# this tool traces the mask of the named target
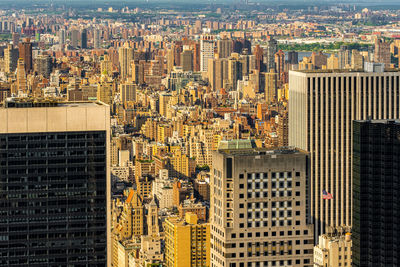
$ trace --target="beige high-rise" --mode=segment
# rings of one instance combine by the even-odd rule
[[[131,73],[131,65],[133,58],[133,48],[130,48],[127,42],[123,47],[119,48],[119,49],[118,53],[119,55],[120,75],[122,79],[126,79]]]
[[[353,131],[352,120],[377,119],[390,119],[399,118],[400,109],[399,105],[400,97],[399,89],[400,83],[400,72],[396,71],[375,73],[367,72],[353,72],[352,71],[291,71],[289,75],[289,93],[290,97],[289,106],[289,145],[297,147],[310,152],[311,171],[310,175],[311,203],[311,213],[313,217],[316,237],[325,232],[327,226],[352,226],[352,129]],[[333,195],[333,200],[322,200],[322,190],[325,190]]]
[[[312,266],[313,250],[313,237],[312,226],[308,223],[309,219],[306,198],[307,165],[308,159],[307,154],[295,149],[270,150],[253,148],[250,140],[236,140],[232,141],[221,141],[220,150],[213,153],[213,166],[210,186],[211,192],[210,214],[211,246],[211,267],[243,267],[298,266]]]

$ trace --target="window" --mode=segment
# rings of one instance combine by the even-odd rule
[[[272,233],[272,236],[276,236],[276,232],[274,230]]]
[[[296,201],[296,206],[300,206],[300,201]]]
[[[244,204],[242,203],[240,203],[239,206],[239,208],[244,208]]]
[[[299,177],[300,176],[300,172],[296,172],[296,177]]]
[[[239,226],[239,228],[244,228],[244,223],[240,223]]]
[[[244,188],[244,184],[239,184],[239,188],[242,189]]]
[[[231,238],[236,238],[236,234],[234,233],[232,233],[231,236]]]
[[[300,211],[296,211],[296,216],[300,216]]]
[[[296,187],[299,187],[300,186],[300,182],[296,182]]]
[[[298,191],[296,191],[296,196],[300,196],[300,192]]]
[[[240,213],[239,216],[239,218],[244,218],[244,214],[242,213]]]
[[[239,174],[239,179],[243,179],[244,178],[244,174]]]
[[[244,198],[244,194],[239,194],[239,198],[243,199]]]
[[[284,236],[284,231],[280,231],[280,236]]]
[[[304,230],[304,235],[308,235],[308,230]]]
[[[252,233],[248,233],[248,237],[252,237]]]

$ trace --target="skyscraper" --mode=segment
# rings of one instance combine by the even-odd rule
[[[400,72],[358,72],[348,71],[338,72],[326,70],[318,72],[312,71],[291,71],[289,75],[289,145],[297,147],[310,152],[311,171],[310,176],[311,202],[311,212],[313,217],[316,237],[325,232],[327,226],[352,226],[352,221],[351,213],[353,208],[352,195],[352,146],[352,120],[367,119],[387,119],[400,118],[400,95],[398,90],[400,83]],[[321,197],[324,189],[333,195],[333,199],[325,200]]]
[[[400,174],[399,170],[400,162],[400,142],[399,138],[400,126],[400,121],[380,120],[355,121],[353,128],[353,149],[354,153],[353,162],[353,198],[354,202],[353,211],[353,266],[359,267],[364,266],[400,266],[400,251],[398,246],[400,239],[400,228],[398,222],[400,211],[400,199],[397,195],[400,191]]]
[[[125,44],[123,47],[119,48],[118,55],[119,53],[119,58],[120,72],[121,78],[126,79],[130,74],[131,66],[133,58],[133,49],[128,45],[130,44],[126,43]]]
[[[25,65],[25,69],[26,73],[28,73],[33,69],[32,58],[32,43],[31,43],[29,38],[24,38],[22,42],[19,45],[19,57],[23,59]]]
[[[29,93],[27,91],[27,82],[26,77],[25,66],[24,62],[22,58],[19,58],[18,60],[17,67],[16,75],[17,73],[16,88],[17,86],[16,91],[12,92],[19,95],[20,95]]]
[[[208,70],[208,60],[214,58],[214,40],[209,36],[203,36],[200,43],[200,71],[205,72],[209,71]]]
[[[235,140],[231,141],[221,141],[219,149],[213,153],[213,167],[211,171],[210,186],[212,194],[210,206],[211,242],[211,267],[217,267],[227,266],[231,267],[280,266],[312,266],[313,232],[309,221],[307,197],[308,154],[295,149],[268,150],[255,148],[250,140]]]
[[[220,58],[228,58],[231,54],[233,50],[233,47],[232,40],[226,39],[222,39],[217,41],[217,51]]]
[[[40,55],[35,58],[35,70],[38,74],[43,76],[44,77],[49,78],[52,70],[52,59],[50,56],[46,55]]]
[[[377,39],[375,42],[374,58],[374,62],[380,63],[384,63],[386,69],[390,67],[391,62],[390,43],[385,41],[381,39]]]
[[[78,29],[72,29],[70,32],[70,44],[73,48],[77,48],[79,44],[79,33]]]
[[[101,45],[101,31],[98,29],[94,29],[93,34],[93,45],[94,49],[99,49]]]
[[[182,70],[185,71],[193,71],[193,54],[192,50],[183,50],[183,51],[180,56],[181,56],[181,60],[180,61],[182,66]]]
[[[66,40],[66,34],[65,29],[60,29],[59,32],[58,36],[59,38],[59,43],[60,45],[64,45]]]
[[[210,226],[208,223],[198,222],[198,218],[196,214],[190,213],[186,213],[184,219],[177,217],[169,217],[164,221],[165,237],[165,262],[167,267],[175,267],[188,266],[199,267],[210,266]]]
[[[14,71],[16,69],[19,56],[19,52],[18,49],[12,47],[14,46],[12,45],[10,43],[4,51],[4,61],[5,67],[4,65],[5,71],[6,73],[10,73]]]
[[[267,41],[266,47],[263,49],[264,53],[263,59],[266,67],[266,71],[269,72],[272,70],[275,70],[275,55],[277,52],[277,42],[275,39],[271,38]]]
[[[81,36],[80,41],[80,48],[83,49],[87,49],[87,31],[88,30],[84,29],[81,31],[80,38]]]
[[[0,245],[1,249],[0,266],[35,266],[68,264],[76,266],[110,266],[107,249],[110,226],[109,210],[110,204],[110,193],[109,160],[108,151],[110,131],[109,107],[100,103],[64,103],[32,101],[21,99],[13,99],[0,108],[0,180],[1,191],[0,218]]]
[[[126,82],[119,85],[120,94],[121,100],[124,105],[129,101],[135,101],[136,99],[136,88],[137,86],[135,84]]]

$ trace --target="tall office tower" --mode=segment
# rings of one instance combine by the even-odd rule
[[[46,78],[49,78],[52,70],[52,58],[48,55],[40,55],[35,58],[35,71],[40,75],[41,75]]]
[[[217,51],[220,58],[228,58],[231,54],[233,51],[233,45],[232,40],[226,39],[222,39],[217,41]]]
[[[22,58],[24,62],[25,66],[25,70],[27,74],[28,73],[33,69],[32,58],[32,43],[31,43],[29,38],[24,38],[22,42],[22,43],[19,44],[19,58]]]
[[[312,226],[308,224],[309,219],[307,197],[308,157],[306,153],[295,149],[270,150],[253,148],[251,140],[235,140],[231,141],[222,141],[218,150],[213,153],[213,166],[210,187],[213,194],[210,205],[211,243],[211,266],[216,267],[295,266],[312,266],[313,232]]]
[[[289,51],[288,54],[288,64],[298,64],[298,52],[294,51]]]
[[[127,102],[136,100],[136,85],[132,83],[123,83],[119,85],[120,94],[121,100],[124,105],[126,105]]]
[[[263,58],[267,73],[268,72],[270,72],[273,68],[275,71],[275,55],[277,52],[277,41],[271,37],[267,42],[266,46],[264,49],[264,56]]]
[[[354,50],[353,48],[351,58],[351,68],[354,69],[358,70],[363,69],[364,65],[364,58],[358,50]]]
[[[118,54],[120,71],[121,78],[126,79],[130,74],[131,70],[131,66],[133,58],[133,48],[129,47],[129,45],[128,43],[124,43],[126,44],[118,50]]]
[[[111,266],[107,256],[109,252],[108,244],[110,225],[110,184],[108,151],[110,135],[110,126],[109,107],[100,103],[71,103],[39,102],[21,99],[7,101],[0,109],[0,181],[1,190],[0,219],[0,266],[44,266],[69,264],[75,266]]]
[[[200,44],[198,43],[194,43],[192,47],[193,47],[193,71],[197,72],[200,71]]]
[[[114,91],[113,89],[114,85],[112,82],[105,80],[104,80],[99,83],[98,82],[97,92],[96,97],[97,95],[97,100],[105,103],[109,105],[112,105],[113,103],[114,95]]]
[[[400,234],[400,227],[398,223],[400,211],[400,199],[398,195],[400,188],[400,174],[399,170],[400,162],[400,156],[399,152],[400,146],[399,134],[400,130],[400,120],[369,120],[365,121],[355,121],[353,127],[353,197],[354,204],[353,209],[353,266],[400,266],[400,252],[399,248]]]
[[[288,146],[289,131],[288,130],[289,125],[288,122],[288,113],[289,112],[285,111],[279,116],[278,127],[278,144],[280,147],[284,146]]]
[[[274,58],[275,56],[274,62],[275,60],[275,68],[279,78],[280,80],[281,75],[285,70],[285,53],[281,50],[280,50],[275,54]]]
[[[209,83],[214,91],[217,91],[224,87],[224,83],[228,78],[228,60],[224,58],[221,59],[219,58],[215,59],[209,59],[208,68],[208,75]]]
[[[339,51],[338,52],[338,59],[339,69],[344,69],[349,68],[350,65],[351,67],[351,58],[350,51],[347,46],[343,45],[344,46],[341,46]]]
[[[264,84],[264,89],[265,99],[267,103],[273,103],[276,101],[277,91],[277,84],[278,78],[277,74],[274,70],[270,70],[272,71],[267,73],[262,73],[262,77],[261,75],[262,80],[262,84]]]
[[[180,60],[183,72],[184,71],[193,71],[193,54],[192,50],[184,50],[181,54],[181,60]]]
[[[160,93],[159,98],[159,114],[165,117],[167,116],[167,111],[169,104],[170,101],[172,97],[172,95],[168,93]]]
[[[343,71],[339,72],[329,71],[312,72],[304,71],[290,71],[289,76],[289,146],[294,146],[310,152],[311,171],[310,178],[311,200],[311,212],[313,217],[316,237],[321,234],[325,233],[327,226],[351,226],[353,205],[352,198],[352,129],[353,131],[352,120],[370,119],[388,119],[399,118],[400,108],[399,104],[400,96],[398,89],[400,84],[400,72],[363,72]],[[333,199],[324,200],[322,196],[323,189],[333,195]]]
[[[174,50],[171,48],[167,50],[166,61],[167,59],[167,73],[169,73],[174,69],[175,63],[174,54]]]
[[[242,63],[237,59],[239,58],[230,57],[228,60],[228,80],[230,84],[230,86],[232,90],[236,90],[237,86],[237,81],[242,79],[243,78],[242,73],[243,73],[242,68],[243,68]]]
[[[380,63],[384,63],[385,65],[385,69],[390,68],[391,61],[390,44],[389,42],[385,42],[385,41],[381,39],[377,39],[375,42],[374,58],[374,62]]]
[[[72,29],[70,32],[70,44],[73,48],[77,48],[79,45],[79,33],[78,29]]]
[[[23,95],[28,93],[27,89],[27,82],[25,68],[25,64],[23,60],[24,59],[18,59],[16,75],[16,85],[17,87],[15,92],[12,92],[19,95]]]
[[[13,31],[12,38],[12,42],[14,43],[12,43],[14,47],[18,47],[20,38],[20,35],[18,33],[14,32]]]
[[[184,220],[179,217],[169,217],[164,221],[165,237],[165,259],[166,267],[179,267],[183,266],[200,267],[206,267],[210,266],[210,225],[207,223],[199,222],[196,214],[186,212]]]
[[[83,49],[87,49],[87,31],[86,29],[82,29],[81,33],[80,34],[80,48]]]
[[[212,37],[210,36],[202,36],[202,38],[200,44],[200,71],[205,72],[209,71],[208,70],[208,59],[213,59],[214,57],[214,41]]]
[[[4,64],[5,72],[8,73],[14,72],[17,66],[18,59],[19,57],[19,53],[18,49],[14,48],[10,43],[4,51]]]
[[[259,71],[259,72],[263,71],[263,49],[258,45],[256,45],[253,53],[255,57],[255,69]]]
[[[59,44],[61,45],[65,45],[66,41],[66,33],[65,29],[60,29],[58,34],[59,40]]]
[[[97,29],[94,29],[93,32],[93,45],[94,49],[99,49],[101,46],[101,30]]]
[[[174,57],[174,62],[175,66],[181,66],[181,60],[180,62],[181,56],[181,54],[183,50],[182,42],[180,41],[176,41],[173,47]]]
[[[133,48],[129,47],[129,43],[125,43],[125,45],[119,49],[118,54],[119,52],[119,61],[120,71],[120,75],[122,79],[127,79],[130,74],[131,70],[131,66],[133,58]]]

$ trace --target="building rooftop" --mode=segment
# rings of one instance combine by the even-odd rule
[[[62,99],[54,98],[21,98],[11,97],[6,99],[1,107],[6,108],[20,108],[43,107],[92,107],[101,105],[105,105],[103,103],[98,101],[96,102],[91,101],[73,102],[67,102]]]
[[[226,148],[221,148],[221,145],[217,151],[226,155],[240,155],[244,156],[265,155],[273,155],[294,154],[301,154],[306,153],[306,152],[294,147],[286,147],[268,148],[246,147],[242,147],[236,148],[232,147]]]
[[[372,73],[367,71],[366,71],[363,69],[318,69],[316,70],[291,70],[290,72],[309,73],[316,73],[314,74],[323,73]],[[396,68],[398,69],[385,69],[384,73],[385,72],[400,72],[400,69]]]
[[[355,122],[364,123],[369,122],[367,123],[384,124],[400,124],[400,120],[398,119],[382,119],[370,120],[366,119],[368,120],[354,120]]]

